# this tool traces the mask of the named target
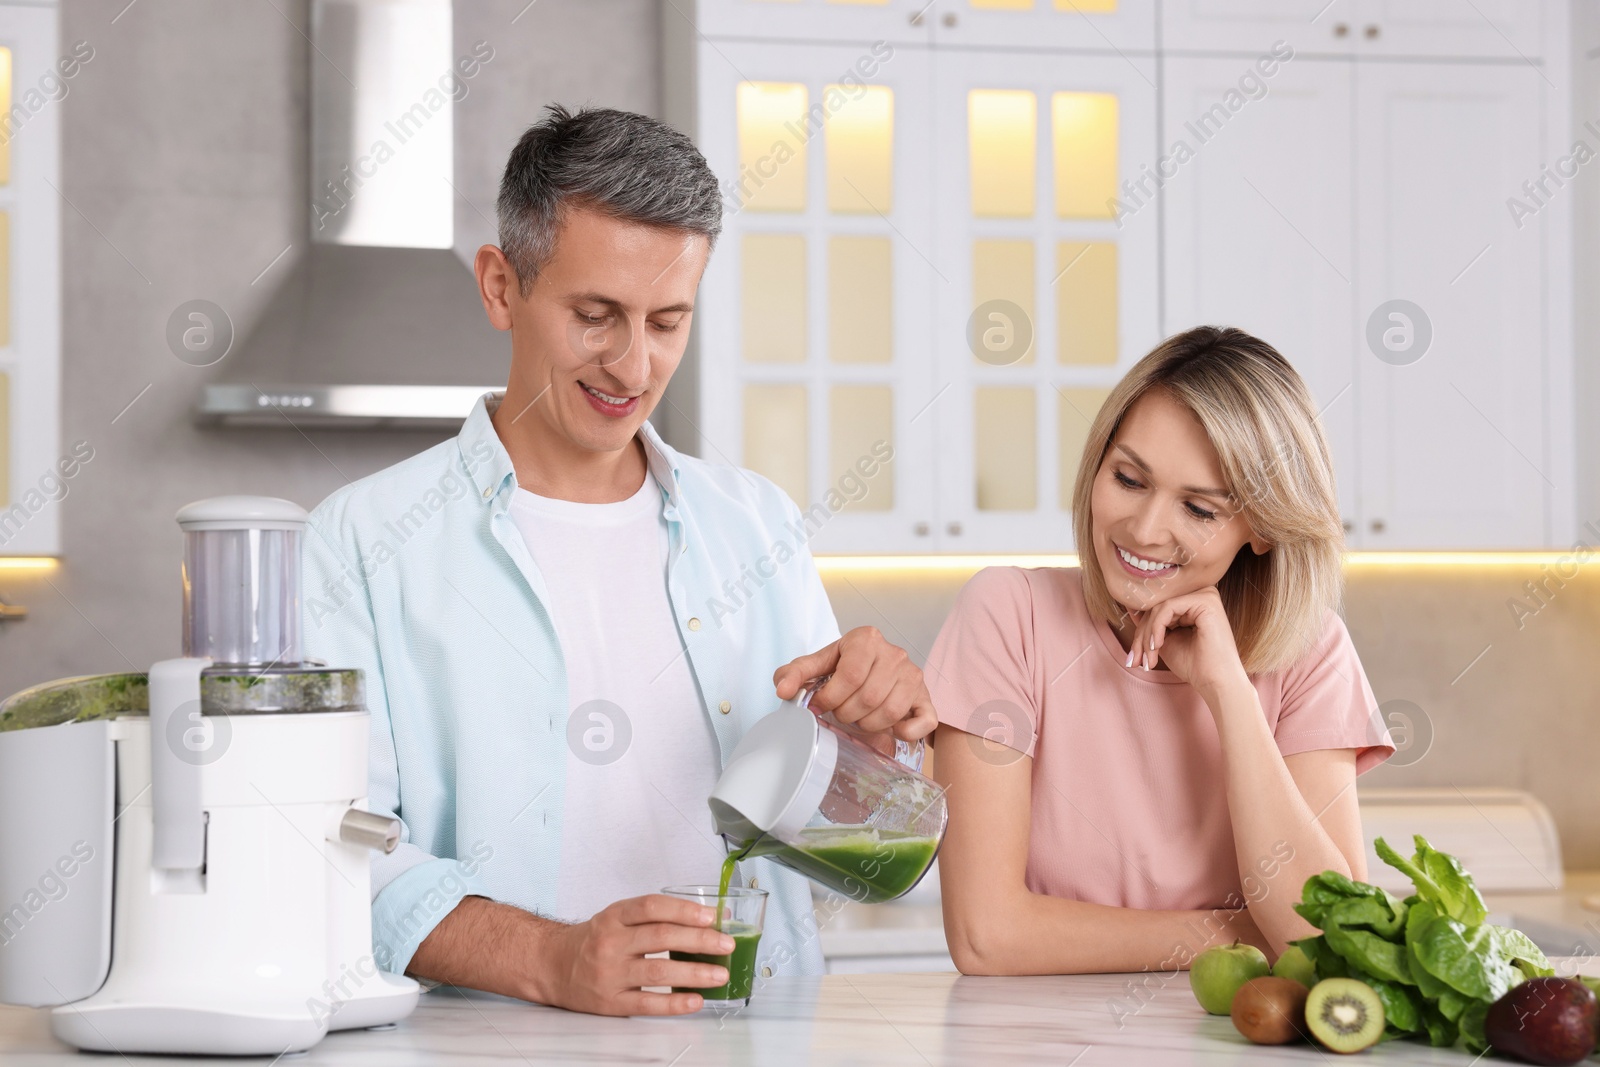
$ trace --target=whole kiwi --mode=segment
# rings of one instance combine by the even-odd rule
[[[1285,1044],[1307,1038],[1304,1010],[1309,991],[1305,985],[1293,979],[1267,976],[1251,979],[1241,986],[1232,1001],[1230,1014],[1236,1029],[1249,1040],[1258,1044]]]

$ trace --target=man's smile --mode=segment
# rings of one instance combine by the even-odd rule
[[[582,382],[578,382],[589,404],[596,410],[609,417],[622,417],[632,414],[638,406],[640,396],[619,396],[601,391]]]

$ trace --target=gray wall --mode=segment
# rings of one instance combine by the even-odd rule
[[[0,599],[29,606],[27,621],[0,626],[0,694],[68,674],[136,668],[179,652],[178,506],[203,496],[240,491],[278,495],[312,506],[335,488],[436,443],[440,434],[197,430],[187,413],[207,376],[250,379],[253,368],[193,368],[175,359],[164,345],[164,322],[177,304],[198,296],[225,306],[242,335],[250,331],[305,247],[306,3],[230,3],[209,0],[140,0],[117,17],[127,0],[67,0],[62,15],[62,44],[87,39],[97,52],[62,103],[64,123],[65,443],[86,438],[96,451],[62,503],[66,559],[46,578],[0,572]],[[1563,589],[1519,632],[1505,603],[1541,574],[1533,569],[1465,572],[1353,572],[1346,615],[1379,700],[1406,699],[1422,707],[1433,732],[1432,747],[1420,762],[1372,771],[1363,784],[1510,785],[1532,789],[1556,811],[1571,867],[1600,868],[1600,691],[1590,658],[1600,638],[1600,575],[1592,571]],[[524,0],[472,0],[456,8],[456,51],[486,39],[497,51],[457,111],[458,254],[490,238],[494,190],[506,151],[547,100],[659,111],[658,16],[655,0],[542,0],[522,11]],[[829,580],[843,625],[877,624],[922,659],[962,579],[851,578]],[[352,364],[405,360],[405,352],[351,352]],[[395,365],[396,375],[423,380],[431,368]],[[291,243],[293,251],[254,286],[252,280]]]
[[[86,39],[96,52],[62,100],[64,331],[63,447],[87,439],[95,453],[62,502],[64,560],[52,574],[0,571],[0,599],[29,607],[26,622],[0,625],[0,694],[60,676],[139,667],[180,652],[179,534],[172,514],[190,500],[233,491],[278,495],[310,507],[342,485],[422,450],[447,435],[425,433],[199,429],[188,413],[205,380],[273,380],[274,368],[238,365],[233,355],[203,370],[178,361],[164,343],[166,319],[179,304],[196,297],[214,301],[229,313],[248,357],[248,336],[307,250],[307,1],[66,0],[61,11],[61,48]],[[456,110],[457,252],[467,261],[478,244],[491,239],[494,195],[508,149],[547,102],[588,103],[652,112],[659,94],[656,0],[540,0],[473,0],[456,6],[455,52],[462,55],[480,38],[496,50]],[[351,367],[389,366],[395,380],[438,380],[438,369],[411,363],[449,363],[452,354],[351,351]],[[491,377],[503,383],[509,346]],[[286,245],[292,251],[255,282]]]

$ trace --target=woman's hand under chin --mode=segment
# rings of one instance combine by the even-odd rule
[[[1250,684],[1235,643],[1232,629],[1216,586],[1209,586],[1160,602],[1149,609],[1129,613],[1136,626],[1130,650],[1133,665],[1153,669],[1163,661],[1172,674],[1189,683],[1214,707],[1215,699],[1231,688]]]

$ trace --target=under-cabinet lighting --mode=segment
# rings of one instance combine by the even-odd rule
[[[0,557],[0,570],[48,570],[56,567],[60,561],[52,557]]]
[[[822,574],[946,572],[974,572],[988,566],[1045,567],[1071,567],[1080,564],[1076,553],[1045,554],[817,555],[816,562]],[[1515,567],[1522,568],[1547,567],[1565,569],[1581,566],[1600,566],[1600,551],[1593,551],[1581,562],[1573,550],[1546,550],[1542,551],[1382,551],[1350,552],[1345,555],[1346,567],[1449,568]]]

